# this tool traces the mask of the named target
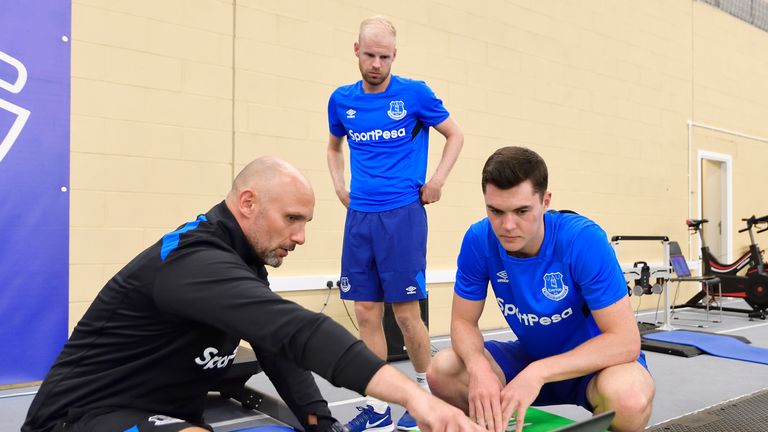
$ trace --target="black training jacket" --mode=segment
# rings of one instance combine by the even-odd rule
[[[314,371],[335,385],[362,393],[373,375],[384,363],[342,327],[326,316],[308,310],[270,291],[264,263],[256,256],[231,212],[222,201],[196,220],[180,227],[137,256],[106,284],[78,324],[42,384],[30,408],[21,432],[50,431],[58,422],[77,419],[84,414],[123,408],[147,410],[201,424],[206,393],[225,375],[241,339],[249,342],[267,375],[299,419],[304,422],[308,413],[331,415],[309,371]]]

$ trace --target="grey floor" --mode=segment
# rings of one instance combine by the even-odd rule
[[[768,388],[768,365],[739,361],[704,355],[688,358],[650,352],[646,352],[649,367],[655,379],[657,390],[650,426],[700,410],[722,402]],[[707,322],[704,310],[692,309],[679,309],[674,312],[671,324],[674,328],[743,336],[750,340],[753,346],[768,348],[768,321],[750,320],[743,314],[724,312],[720,323],[720,315],[715,311],[710,311]],[[35,392],[35,386],[0,391],[0,432],[19,430]],[[352,418],[357,412],[355,407],[363,402],[357,393],[335,387],[318,377],[318,384],[328,401],[334,415],[344,422]],[[246,411],[237,407],[230,407],[225,410],[217,409],[216,418],[209,419],[218,431],[224,432],[252,425],[277,424],[272,420],[252,411]],[[587,418],[591,414],[582,408],[572,406],[550,406],[542,409],[576,420]],[[248,384],[268,394],[276,394],[267,380],[260,374],[250,379]],[[508,340],[514,339],[514,335],[508,330],[485,331],[486,339]],[[639,312],[637,319],[644,322],[663,320],[664,312]],[[435,349],[442,349],[450,345],[448,337],[435,337],[432,342]],[[412,376],[413,370],[407,361],[392,363],[407,374]],[[732,307],[746,306],[739,300],[725,300],[724,305]],[[403,411],[403,407],[393,406],[393,417],[398,418]]]

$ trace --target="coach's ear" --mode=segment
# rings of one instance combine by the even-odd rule
[[[246,188],[241,191],[238,196],[238,206],[241,213],[246,216],[250,217],[256,214],[259,206],[259,197],[256,191]]]

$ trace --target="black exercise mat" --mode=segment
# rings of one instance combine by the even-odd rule
[[[662,423],[646,430],[646,432],[764,432],[768,430],[768,388],[755,393],[708,408],[704,410]]]

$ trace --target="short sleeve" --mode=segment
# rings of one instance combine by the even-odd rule
[[[329,99],[327,111],[328,116],[329,130],[331,134],[338,137],[342,137],[346,135],[346,130],[343,124],[340,119],[337,111],[336,96],[336,92],[334,92]]]
[[[483,300],[486,298],[489,279],[487,269],[487,255],[483,250],[483,239],[476,230],[477,226],[473,225],[465,234],[457,261],[457,271],[454,292],[461,297],[468,300]]]
[[[417,90],[420,110],[419,111],[418,118],[428,127],[436,126],[448,118],[450,114],[445,108],[441,99],[439,99],[428,85],[422,81],[418,81]]]
[[[597,310],[612,305],[627,295],[626,283],[620,266],[616,257],[615,252],[608,241],[606,233],[596,224],[591,224],[580,231],[574,241],[571,260],[572,272],[581,289],[590,310]]]

